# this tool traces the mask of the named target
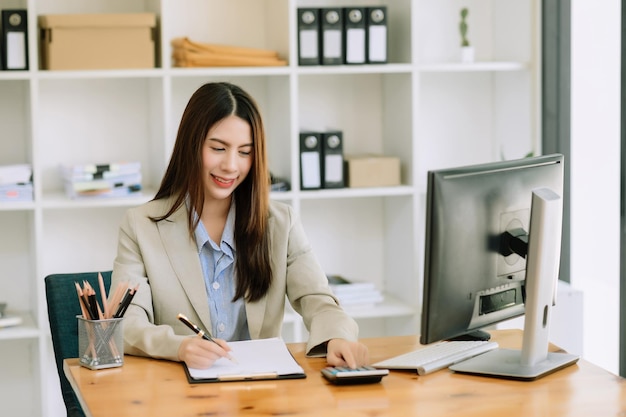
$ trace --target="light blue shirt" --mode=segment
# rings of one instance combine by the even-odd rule
[[[195,230],[195,237],[198,249],[199,257],[203,272],[208,299],[212,325],[211,336],[228,341],[250,340],[244,301],[241,298],[233,302],[236,286],[236,282],[234,274],[234,262],[236,254],[234,238],[235,205],[233,201],[230,208],[224,230],[219,245],[210,238],[201,220]]]

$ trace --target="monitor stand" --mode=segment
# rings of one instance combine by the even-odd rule
[[[576,355],[558,352],[548,352],[546,358],[534,364],[522,364],[522,350],[498,348],[489,352],[479,355],[470,359],[454,365],[449,368],[455,372],[486,376],[529,381],[537,379],[571,365],[577,362],[579,357]]]
[[[578,362],[579,356],[560,352],[548,352],[549,340],[549,328],[551,313],[555,300],[559,265],[562,216],[562,199],[550,189],[542,188],[533,191],[532,200],[525,289],[526,293],[525,319],[522,350],[506,349],[496,349],[451,366],[450,369],[456,372],[522,380],[533,380]]]
[[[486,341],[490,340],[491,336],[487,331],[480,330],[476,330],[447,340],[451,341]]]

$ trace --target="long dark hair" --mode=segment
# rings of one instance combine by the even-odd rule
[[[249,173],[245,179],[234,191],[234,198],[236,203],[235,240],[237,254],[235,266],[237,281],[237,287],[234,299],[244,297],[248,301],[257,301],[265,295],[271,283],[271,267],[270,263],[268,227],[270,180],[267,158],[265,133],[261,116],[255,100],[246,92],[238,86],[224,82],[216,82],[203,85],[190,98],[182,117],[170,162],[154,199],[175,197],[174,203],[167,213],[151,219],[156,222],[164,220],[174,213],[187,199],[199,216],[194,216],[193,210],[188,210],[188,226],[191,239],[203,213],[204,189],[202,178],[202,147],[210,129],[217,123],[230,115],[234,115],[248,122],[251,128],[253,145],[253,163]]]

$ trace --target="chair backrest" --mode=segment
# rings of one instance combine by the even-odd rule
[[[63,359],[72,358],[78,357],[78,326],[76,316],[81,314],[75,283],[78,283],[82,287],[85,280],[96,290],[98,301],[101,305],[100,293],[98,279],[98,272],[84,272],[80,273],[52,274],[45,277],[45,285],[49,322],[57,369],[59,375],[63,399],[65,403],[68,417],[81,417],[85,415],[78,400],[63,371]],[[106,291],[109,291],[112,271],[101,272],[103,278]]]

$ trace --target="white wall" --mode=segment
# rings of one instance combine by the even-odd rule
[[[620,72],[621,0],[572,0],[571,113],[571,270],[571,282],[573,287],[584,292],[584,325],[583,358],[618,374],[619,366],[619,255],[620,159]]]

